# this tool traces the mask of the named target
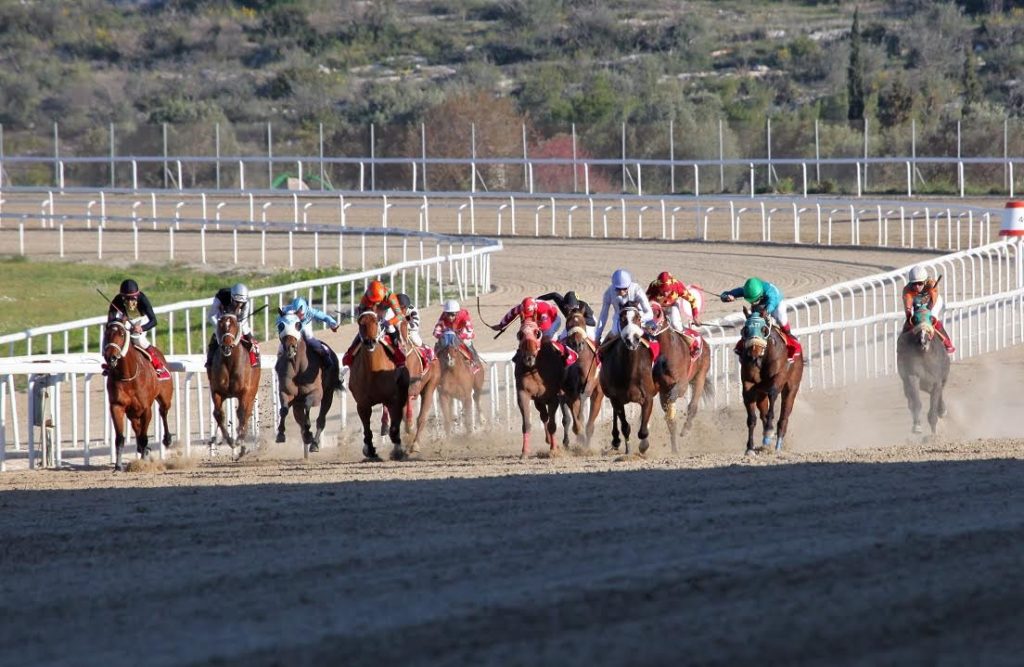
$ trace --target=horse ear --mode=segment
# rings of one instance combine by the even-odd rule
[[[284,311],[280,306],[279,308],[278,306],[277,311],[280,317],[283,317],[284,315]]]

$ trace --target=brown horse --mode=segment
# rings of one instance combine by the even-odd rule
[[[380,404],[387,411],[389,418],[388,434],[393,445],[391,460],[402,460],[408,456],[401,446],[400,431],[403,411],[409,399],[410,376],[407,368],[395,366],[381,343],[383,333],[380,328],[377,314],[372,311],[367,311],[358,316],[358,343],[351,363],[348,383],[349,389],[357,405],[357,410],[363,427],[364,441],[363,454],[369,460],[380,461],[373,443],[373,434],[370,422],[373,406]]]
[[[530,420],[530,406],[531,400],[537,408],[546,432],[546,439],[552,452],[558,450],[555,439],[556,421],[560,400],[561,387],[564,377],[565,368],[562,356],[551,344],[544,344],[541,330],[533,320],[523,320],[518,336],[519,342],[518,350],[513,359],[518,408],[521,414],[523,439],[521,457],[525,458],[529,454]]]
[[[933,340],[938,333],[932,322],[931,312],[925,307],[915,309],[910,329],[903,332],[897,340],[897,367],[912,418],[912,429],[914,433],[922,433],[920,414],[922,406],[920,391],[928,392],[930,397],[927,418],[933,435],[937,432],[939,419],[945,416],[944,388],[950,372],[950,359],[942,344]]]
[[[689,386],[691,393],[684,424],[679,435],[684,437],[691,428],[705,391],[713,395],[714,387],[708,376],[711,365],[711,354],[707,341],[692,329],[684,333],[673,329],[661,308],[651,304],[656,316],[657,328],[655,336],[660,345],[660,356],[654,367],[653,372],[670,437],[671,451],[677,454],[676,413],[676,402]],[[698,350],[695,357],[690,350]]]
[[[246,453],[244,441],[247,433],[259,386],[261,371],[259,367],[254,367],[250,364],[248,351],[244,345],[240,345],[241,327],[237,316],[231,312],[220,316],[217,322],[215,334],[218,345],[207,373],[213,406],[213,415],[221,434],[232,450],[232,457],[237,458]],[[237,438],[233,438],[225,421],[223,406],[224,401],[231,398],[237,399],[236,417]],[[210,453],[215,455],[218,434],[214,429],[210,442]]]
[[[302,433],[304,458],[308,458],[308,453],[319,451],[320,440],[326,424],[326,418],[334,399],[334,392],[340,389],[340,381],[337,370],[339,365],[333,351],[329,352],[334,358],[333,372],[327,374],[322,356],[306,345],[301,328],[302,324],[293,312],[283,312],[279,310],[280,315],[277,324],[281,345],[275,366],[279,387],[280,410],[276,442],[285,442],[285,425],[288,412],[293,408],[294,418]],[[310,409],[320,405],[316,421],[316,433],[311,432]]]
[[[120,320],[112,320],[105,326],[103,355],[107,368],[107,387],[111,417],[114,425],[116,452],[115,470],[124,471],[122,454],[125,441],[124,419],[127,415],[135,434],[138,454],[149,459],[148,430],[152,417],[152,407],[154,400],[158,403],[163,429],[163,446],[170,446],[171,440],[167,417],[173,397],[173,384],[171,380],[158,380],[156,372],[146,354],[131,343],[130,325]]]
[[[419,452],[419,440],[425,429],[426,422],[433,406],[435,392],[441,379],[442,371],[439,361],[434,357],[429,363],[425,363],[420,350],[408,340],[407,322],[403,320],[401,324],[402,351],[405,356],[405,364],[410,378],[409,393],[404,412],[405,431],[408,436],[412,432],[413,406],[416,398],[420,397],[420,406],[416,422],[416,430],[408,449],[409,455]],[[384,417],[388,416],[385,410]]]
[[[441,378],[438,386],[439,394],[439,403],[443,417],[443,423],[446,434],[450,434],[453,414],[453,400],[461,401],[464,413],[463,417],[466,433],[471,433],[472,423],[470,412],[470,401],[474,405],[478,418],[482,419],[482,412],[480,406],[481,395],[486,375],[486,365],[474,370],[461,341],[454,332],[446,331],[437,343],[437,358],[441,371]]]
[[[802,355],[798,355],[791,362],[787,356],[786,339],[775,324],[760,311],[750,313],[744,308],[747,319],[743,330],[741,364],[742,397],[747,411],[748,437],[745,450],[748,455],[754,453],[753,435],[759,413],[763,426],[763,447],[770,447],[774,438],[776,451],[781,451],[788,428],[788,421],[801,383],[804,364]],[[781,401],[777,437],[775,433],[775,405]]]
[[[653,398],[659,391],[652,374],[652,353],[649,342],[643,337],[643,325],[639,308],[631,303],[619,309],[619,336],[601,347],[602,369],[600,375],[600,383],[606,397],[610,400],[613,409],[612,422],[612,447],[617,450],[619,446],[619,424],[626,444],[625,453],[630,454],[629,434],[630,428],[625,416],[625,404],[638,403],[641,407],[640,427],[637,434],[640,440],[639,451],[642,455],[648,448],[648,426],[653,407]]]
[[[564,400],[569,407],[573,418],[573,433],[585,444],[589,444],[593,434],[596,420],[599,415],[604,397],[604,393],[599,380],[599,371],[600,365],[596,346],[587,333],[585,313],[580,309],[574,309],[567,315],[565,327],[567,332],[564,343],[577,353],[578,357],[573,375],[566,387]],[[582,424],[582,408],[584,399],[589,399],[589,413],[584,434]]]

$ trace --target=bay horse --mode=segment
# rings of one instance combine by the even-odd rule
[[[397,367],[389,357],[381,341],[384,333],[380,327],[377,314],[369,309],[358,316],[358,344],[355,348],[349,374],[348,387],[357,405],[357,411],[363,427],[364,442],[363,453],[368,460],[379,461],[379,457],[374,446],[371,425],[372,408],[376,405],[382,405],[389,417],[388,434],[393,445],[390,459],[403,460],[408,456],[401,446],[400,432],[403,412],[409,400],[410,377],[407,367]]]
[[[711,364],[711,353],[708,343],[696,330],[690,329],[680,332],[673,329],[659,304],[651,303],[657,325],[655,336],[660,345],[660,356],[654,367],[653,374],[658,387],[660,403],[663,410],[669,434],[672,453],[677,453],[676,414],[676,402],[689,386],[691,394],[686,413],[686,419],[678,436],[685,437],[691,429],[701,401],[707,399],[703,394],[713,395],[714,387],[709,375]]]
[[[472,425],[470,410],[471,400],[478,417],[482,419],[480,403],[482,391],[486,375],[486,365],[474,370],[461,341],[453,331],[445,331],[437,343],[437,361],[440,366],[440,380],[438,386],[438,400],[443,417],[445,433],[450,435],[454,400],[459,400],[462,405],[465,430],[468,435],[471,431]]]
[[[565,327],[567,333],[563,343],[577,353],[576,373],[567,384],[564,401],[568,404],[573,420],[573,433],[587,446],[592,438],[596,420],[599,415],[604,397],[604,393],[599,380],[600,365],[597,346],[588,334],[585,315],[582,309],[573,309],[567,315]],[[589,400],[589,412],[585,430],[582,426],[582,410],[584,398]]]
[[[925,305],[915,309],[911,322],[912,328],[901,333],[897,341],[897,366],[912,419],[912,433],[922,433],[920,414],[922,403],[919,391],[928,392],[930,396],[928,418],[932,434],[937,432],[938,420],[947,413],[943,394],[950,370],[950,359],[942,344],[933,344],[937,331],[933,325],[930,311]]]
[[[763,447],[770,447],[774,438],[776,452],[781,451],[788,428],[789,418],[801,383],[804,364],[802,354],[789,361],[785,337],[774,322],[761,310],[750,312],[744,307],[746,319],[742,336],[741,372],[742,396],[747,412],[748,439],[746,445],[746,455],[754,454],[753,434],[759,415],[763,425]],[[776,437],[775,418],[777,405],[779,406],[778,429]]]
[[[401,338],[401,349],[405,357],[405,365],[410,379],[408,397],[404,411],[405,432],[408,436],[412,432],[413,407],[416,397],[420,398],[420,406],[416,421],[416,431],[406,453],[411,455],[419,452],[419,442],[432,408],[435,394],[442,376],[440,362],[435,358],[425,362],[419,348],[408,339],[407,321],[403,320],[400,324]],[[388,412],[384,411],[382,418],[382,425],[387,423]]]
[[[126,415],[135,433],[138,453],[144,458],[149,458],[151,454],[148,442],[148,430],[152,417],[153,401],[157,402],[163,426],[163,446],[170,447],[171,439],[167,416],[173,399],[173,383],[170,379],[159,380],[150,360],[146,358],[146,354],[131,343],[130,324],[115,318],[105,325],[103,357],[107,367],[107,387],[110,415],[114,425],[116,454],[115,471],[124,471],[123,450],[126,437],[124,422]]]
[[[625,454],[630,455],[630,427],[625,415],[625,404],[638,403],[641,407],[640,425],[637,434],[640,440],[639,449],[641,455],[649,448],[649,433],[648,426],[653,407],[653,400],[658,391],[652,372],[652,362],[654,355],[651,348],[651,343],[644,338],[643,323],[639,307],[633,303],[628,303],[620,309],[618,322],[620,331],[619,336],[605,343],[601,349],[602,368],[600,374],[600,384],[605,396],[610,400],[613,409],[612,422],[612,448],[617,450],[620,444],[619,431],[620,423],[625,444]]]
[[[246,453],[244,441],[247,434],[260,383],[261,369],[251,365],[248,352],[244,345],[240,345],[241,337],[241,326],[236,314],[225,313],[218,318],[215,334],[218,345],[207,373],[213,407],[213,415],[224,441],[232,448],[232,456],[236,459]],[[226,423],[223,402],[231,397],[237,400],[236,416],[237,438],[233,438]],[[210,453],[215,454],[218,434],[215,428],[210,441]]]
[[[280,408],[276,442],[285,443],[285,424],[289,410],[293,410],[294,419],[300,428],[303,441],[303,454],[306,459],[310,452],[318,452],[321,437],[325,427],[327,415],[333,403],[335,391],[340,390],[339,366],[334,350],[329,351],[334,358],[333,372],[327,374],[322,356],[306,345],[302,332],[302,323],[293,312],[284,312],[279,309],[277,327],[281,344],[275,367],[278,380]],[[316,420],[316,433],[311,432],[310,410],[317,405],[319,410]]]
[[[560,393],[565,371],[565,366],[562,356],[552,344],[544,344],[542,331],[533,320],[524,319],[517,334],[519,343],[517,352],[513,358],[518,407],[522,418],[522,446],[521,459],[529,455],[531,401],[536,406],[545,429],[545,437],[552,453],[558,451],[555,439],[556,422],[560,401]]]

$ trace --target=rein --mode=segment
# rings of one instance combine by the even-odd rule
[[[139,374],[141,370],[141,365],[136,365],[135,372],[131,377],[126,378],[122,378],[113,377],[116,367],[117,361],[127,358],[130,344],[130,331],[126,325],[120,322],[114,322],[108,323],[107,327],[115,326],[125,332],[125,337],[123,345],[118,345],[109,341],[105,346],[104,350],[111,348],[117,350],[118,354],[113,363],[110,362],[111,378],[119,382],[129,382],[135,379]]]

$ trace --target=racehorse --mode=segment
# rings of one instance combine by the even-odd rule
[[[775,324],[761,310],[750,313],[744,307],[744,313],[747,317],[743,330],[741,364],[742,397],[747,411],[748,437],[745,450],[748,455],[754,453],[753,434],[757,419],[755,407],[763,424],[763,445],[768,448],[775,438],[775,451],[782,451],[790,415],[801,383],[804,364],[802,355],[796,356],[791,362],[788,358],[785,337]],[[776,406],[780,401],[777,438],[775,434]]]
[[[334,360],[333,372],[326,374],[324,361],[319,353],[306,345],[301,329],[302,323],[293,312],[284,312],[279,309],[277,327],[281,344],[275,367],[279,386],[280,411],[276,442],[285,442],[285,423],[289,410],[293,408],[294,418],[302,433],[304,458],[308,458],[308,453],[319,451],[319,444],[334,397],[334,392],[340,389],[340,380],[337,370],[339,366],[334,350],[329,351]],[[311,431],[310,410],[317,405],[321,406],[316,421],[316,434]]]
[[[553,454],[558,449],[555,440],[556,422],[564,373],[564,362],[560,353],[550,344],[544,344],[541,330],[534,321],[525,318],[517,335],[519,342],[517,353],[514,357],[514,374],[517,393],[517,401],[522,420],[522,431],[523,437],[521,459],[529,454],[530,422],[530,405],[532,400],[545,427],[546,439]]]
[[[451,430],[454,400],[459,400],[463,407],[465,432],[471,433],[472,423],[469,412],[471,400],[475,408],[478,418],[482,418],[480,403],[483,386],[486,375],[486,367],[482,366],[474,371],[472,363],[459,338],[453,331],[445,331],[439,341],[437,347],[437,361],[440,365],[439,400],[446,434],[450,434]]]
[[[574,309],[568,313],[565,326],[567,334],[564,343],[579,355],[575,365],[577,372],[567,384],[564,401],[568,404],[573,418],[573,433],[586,444],[590,443],[594,430],[594,424],[599,414],[604,397],[604,393],[599,380],[599,371],[600,365],[596,346],[589,336],[586,327],[585,313],[580,309]],[[589,399],[589,413],[584,433],[582,425],[582,408],[584,399]]]
[[[920,411],[922,406],[919,390],[928,392],[930,396],[928,419],[932,434],[936,434],[938,420],[947,414],[943,394],[950,370],[950,359],[942,344],[932,344],[937,332],[932,323],[931,313],[925,305],[915,309],[911,323],[913,327],[899,336],[897,343],[897,366],[913,422],[913,433],[921,433]]]
[[[110,414],[114,425],[116,450],[115,471],[125,470],[122,457],[125,440],[124,420],[127,415],[135,434],[138,453],[145,459],[151,455],[148,443],[148,430],[152,415],[152,404],[156,400],[163,426],[163,446],[170,447],[171,439],[167,417],[173,397],[173,383],[169,380],[158,380],[156,372],[146,354],[131,343],[130,324],[116,319],[107,323],[105,329],[103,355],[107,368],[107,386]]]
[[[688,404],[685,421],[679,436],[685,436],[690,430],[705,392],[713,393],[715,387],[708,376],[711,364],[711,354],[707,341],[694,330],[689,329],[684,333],[673,329],[659,306],[652,304],[656,317],[657,327],[655,336],[660,345],[660,356],[654,367],[653,375],[659,391],[659,397],[668,429],[672,453],[677,453],[676,414],[675,404],[681,393],[685,393],[687,385],[691,390],[691,396]],[[699,350],[696,357],[691,353],[691,349]]]
[[[388,432],[393,448],[390,456],[392,460],[402,460],[408,456],[401,446],[400,432],[403,411],[409,399],[410,376],[407,367],[397,367],[389,357],[381,341],[384,335],[375,312],[368,310],[358,316],[358,344],[353,354],[348,383],[349,389],[357,405],[357,411],[363,427],[364,441],[363,454],[369,460],[380,460],[373,443],[373,434],[370,423],[373,406],[380,404],[387,411],[389,419]]]
[[[207,373],[213,406],[213,416],[226,443],[231,447],[234,459],[245,454],[245,439],[258,391],[261,372],[259,367],[254,367],[250,364],[248,351],[243,343],[240,347],[241,329],[238,317],[232,313],[225,313],[218,318],[215,334],[218,345]],[[223,402],[230,398],[237,399],[236,419],[237,423],[237,439],[233,439],[225,421]],[[215,428],[210,441],[211,455],[216,452],[217,432]]]
[[[643,324],[639,307],[633,303],[629,303],[620,309],[618,321],[620,332],[618,337],[602,345],[600,383],[605,396],[610,400],[613,409],[612,422],[612,448],[617,450],[620,442],[619,433],[620,423],[625,444],[625,455],[631,454],[629,441],[630,429],[625,412],[625,404],[638,403],[641,407],[640,426],[637,434],[640,440],[639,453],[644,454],[649,446],[648,438],[649,434],[648,426],[653,407],[653,398],[659,392],[652,374],[652,361],[654,354],[651,349],[652,344],[643,337]]]
[[[404,412],[405,431],[407,435],[412,432],[413,404],[416,398],[420,397],[420,406],[416,422],[416,430],[407,452],[411,455],[419,452],[419,440],[423,432],[433,405],[434,396],[442,375],[441,367],[437,359],[431,359],[430,363],[425,363],[420,350],[409,341],[407,324],[403,319],[401,326],[402,351],[405,356],[405,364],[410,380],[408,396]],[[387,423],[388,412],[384,411],[382,422]],[[418,378],[415,382],[411,378]]]

